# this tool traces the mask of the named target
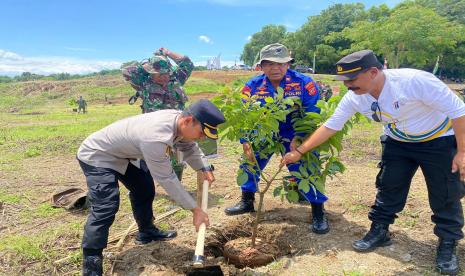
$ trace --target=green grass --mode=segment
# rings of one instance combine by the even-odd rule
[[[20,214],[22,219],[25,221],[30,221],[39,218],[45,218],[52,217],[57,215],[62,214],[66,211],[65,210],[61,208],[56,208],[51,206],[50,203],[43,203],[31,209],[26,209],[22,210]]]
[[[343,276],[360,276],[369,275],[364,273],[363,272],[357,271],[343,271]]]
[[[177,221],[185,218],[189,216],[192,213],[188,210],[185,210],[183,209],[176,212],[176,213],[172,215],[172,218]]]
[[[16,195],[8,194],[6,191],[0,190],[0,202],[8,203],[11,204],[15,204],[20,203],[22,198],[20,196]]]
[[[224,85],[211,80],[200,78],[191,77],[186,83],[184,87],[186,94],[190,95],[193,94],[205,92],[217,92],[224,88]]]
[[[46,253],[41,248],[43,245],[45,239],[40,237],[35,237],[20,235],[12,235],[10,236],[3,237],[0,240],[0,251],[5,251],[17,254],[23,258],[29,261],[40,260],[46,260]]]
[[[78,91],[85,96],[86,101],[100,100],[105,98],[106,95],[109,99],[113,98],[127,96],[128,98],[136,92],[131,88],[130,84],[125,84],[114,86],[109,87],[97,86],[92,86],[84,87]]]
[[[87,136],[113,122],[129,116],[138,114],[140,110],[133,106],[125,105],[97,105],[92,107],[91,113],[83,114],[78,114],[72,113],[65,109],[52,109],[43,113],[34,115],[21,115],[0,113],[0,121],[9,123],[0,125],[0,169],[8,169],[12,163],[33,157],[42,156],[47,156],[59,154],[75,154],[80,144]]]

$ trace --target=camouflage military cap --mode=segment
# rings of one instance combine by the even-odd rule
[[[143,67],[146,72],[150,74],[157,74],[155,73],[164,74],[169,73],[172,71],[172,67],[169,61],[166,57],[162,56],[156,55],[151,58],[150,58],[142,64]]]

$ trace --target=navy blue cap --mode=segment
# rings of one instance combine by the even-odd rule
[[[212,103],[208,100],[204,99],[201,99],[188,107],[187,110],[197,120],[201,123],[203,131],[208,138],[214,139],[218,139],[218,125],[226,121],[221,111]]]
[[[341,81],[354,79],[357,75],[365,71],[370,68],[374,67],[378,68],[382,68],[382,64],[378,60],[374,54],[372,50],[361,50],[348,55],[339,60],[336,64],[336,70],[337,76],[334,78],[337,80],[341,80]]]

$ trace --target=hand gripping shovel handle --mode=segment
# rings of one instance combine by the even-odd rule
[[[199,228],[197,239],[195,252],[194,256],[193,265],[195,267],[203,267],[205,258],[204,257],[204,245],[205,239],[206,227],[205,223],[202,223]],[[208,188],[209,184],[207,180],[203,180],[202,196],[201,209],[205,212],[207,211],[208,201]]]

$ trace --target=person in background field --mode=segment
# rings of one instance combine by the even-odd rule
[[[134,217],[138,227],[135,243],[144,244],[154,241],[171,239],[177,236],[176,231],[161,231],[153,223],[152,203],[155,196],[154,179],[162,186],[171,198],[184,208],[193,211],[193,223],[197,230],[202,222],[208,224],[208,216],[196,203],[189,193],[185,191],[171,166],[169,152],[172,147],[184,153],[186,162],[195,170],[203,172],[205,178],[211,184],[215,179],[211,167],[195,141],[206,137],[217,139],[217,126],[225,121],[223,114],[209,100],[200,100],[185,110],[162,110],[130,117],[116,122],[92,134],[83,141],[77,153],[77,158],[86,178],[91,209],[84,230],[82,243],[83,253],[83,276],[103,275],[102,253],[107,244],[109,231],[119,207],[120,194],[118,180],[129,190],[129,197]],[[147,162],[139,168],[129,160],[143,159]]]
[[[282,44],[276,43],[265,46],[261,49],[259,63],[260,67],[264,74],[255,77],[248,81],[242,90],[243,95],[250,97],[256,95],[259,101],[263,103],[267,97],[273,97],[277,92],[277,88],[280,87],[284,89],[284,97],[299,97],[301,101],[303,110],[296,110],[288,115],[285,122],[280,123],[277,138],[285,148],[286,152],[293,150],[297,147],[296,138],[305,134],[295,133],[291,120],[302,115],[302,111],[307,112],[319,112],[319,110],[315,105],[319,99],[319,92],[315,82],[310,77],[289,69],[290,63],[294,61],[290,56],[288,49]],[[326,234],[329,230],[329,226],[326,215],[324,211],[324,203],[328,198],[318,191],[314,192],[311,188],[307,194],[300,190],[299,193],[303,198],[311,203],[312,209],[312,222],[311,229],[314,233],[321,234]],[[241,186],[242,196],[241,201],[234,206],[225,209],[226,215],[236,215],[255,211],[254,207],[255,193],[257,189],[256,185],[259,181],[259,175],[253,175],[247,170],[249,176],[248,181]],[[271,157],[261,158],[259,154],[260,149],[252,148],[246,137],[241,140],[244,152],[250,161],[255,157],[258,162],[261,171],[263,170]],[[299,171],[299,167],[303,162],[296,162],[288,165],[289,171]],[[241,167],[245,168],[248,164],[242,164]]]
[[[365,252],[392,244],[388,225],[393,224],[397,215],[405,206],[412,178],[419,167],[421,168],[427,185],[429,203],[433,213],[431,217],[434,227],[434,234],[439,237],[436,252],[436,267],[441,274],[457,274],[460,269],[456,253],[457,241],[463,238],[462,230],[464,222],[461,200],[465,192],[465,105],[446,85],[432,74],[427,72],[413,69],[384,69],[371,50],[362,50],[346,56],[336,63],[337,73],[336,79],[344,81],[344,85],[349,89],[330,118],[305,141],[298,147],[284,156],[282,164],[296,163],[303,153],[311,150],[324,142],[344,127],[344,125],[357,111],[384,126],[384,134],[381,138],[382,152],[379,172],[376,178],[377,195],[368,217],[372,221],[371,228],[363,238],[354,242],[353,247],[356,251]]]
[[[81,111],[84,113],[88,112],[87,111],[87,104],[85,100],[84,100],[82,96],[79,96],[79,98],[77,102],[78,104],[78,113],[81,113]]]

